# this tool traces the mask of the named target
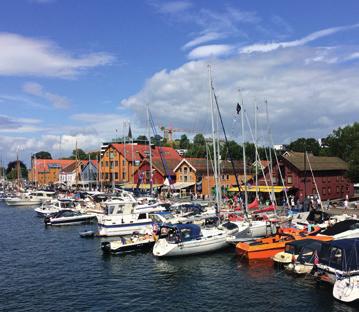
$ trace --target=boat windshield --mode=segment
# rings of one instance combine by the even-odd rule
[[[295,247],[293,245],[287,244],[285,248],[285,252],[291,254],[295,254]]]

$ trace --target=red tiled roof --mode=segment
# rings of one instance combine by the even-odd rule
[[[134,161],[138,160],[140,161],[148,156],[149,151],[149,147],[146,145],[137,145],[113,143],[112,146],[121,154],[125,156],[127,161]],[[177,159],[179,160],[183,158],[178,154],[176,150],[170,147],[160,147],[156,146],[151,148],[152,154],[153,159],[159,158],[161,157],[160,153],[162,153],[162,157],[166,159]]]
[[[58,165],[60,168],[61,169],[69,165],[74,162],[74,160],[52,159],[34,159],[32,164],[32,168],[37,172],[41,172],[48,171],[49,167]]]

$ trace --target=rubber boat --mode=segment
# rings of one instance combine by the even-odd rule
[[[182,224],[162,226],[159,231],[159,239],[155,244],[153,250],[154,256],[161,257],[180,256],[197,254],[216,251],[229,246],[226,240],[227,235],[230,235],[238,231],[238,227],[232,223],[228,222],[217,227],[206,228],[202,228],[198,225],[194,224]]]
[[[102,242],[101,247],[102,251],[105,253],[117,254],[133,252],[138,251],[150,251],[155,243],[154,236],[146,234],[147,235],[133,235],[127,238],[121,236],[120,240],[104,242]]]
[[[279,233],[273,236],[256,240],[250,243],[238,243],[236,246],[236,250],[238,254],[250,260],[257,259],[264,259],[272,257],[279,252],[283,251],[285,248],[285,244],[293,241],[308,238],[310,238],[310,235],[316,235],[320,231],[320,227],[316,227],[313,231],[309,233],[305,230],[299,230],[291,228],[285,228],[280,230]]]

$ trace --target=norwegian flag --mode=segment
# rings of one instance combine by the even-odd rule
[[[319,263],[319,258],[316,250],[315,249],[314,254],[313,264],[316,265]]]

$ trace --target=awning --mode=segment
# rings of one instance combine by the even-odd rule
[[[135,189],[137,186],[137,184],[132,184],[129,183],[121,185],[121,188],[126,189]],[[150,189],[150,184],[140,184],[139,189]],[[162,186],[164,184],[154,184],[153,183],[152,188],[157,188]]]
[[[269,193],[273,191],[275,193],[279,193],[284,191],[285,188],[287,191],[293,187],[289,186],[258,186],[258,192]],[[256,192],[256,186],[252,186],[248,187],[247,185],[247,192]],[[238,187],[233,187],[228,189],[229,192],[238,192]],[[241,191],[244,191],[246,187],[242,186],[241,186]]]
[[[176,190],[185,188],[190,187],[195,185],[195,182],[177,182],[171,185],[171,189],[176,189]]]

